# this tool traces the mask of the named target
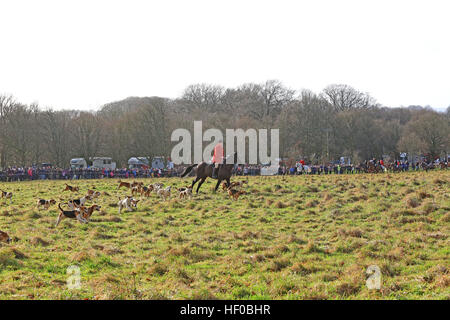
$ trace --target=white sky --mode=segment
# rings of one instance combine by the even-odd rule
[[[59,109],[96,109],[103,104],[131,96],[162,96],[174,98],[180,95],[187,85],[197,83],[209,83],[232,87],[248,82],[262,82],[268,79],[277,79],[296,90],[304,88],[319,92],[328,84],[344,83],[371,94],[381,103],[388,106],[429,105],[435,108],[445,108],[450,105],[450,1],[402,1],[398,0],[358,1],[317,0],[301,1],[199,0],[129,1],[100,0],[52,1],[0,0],[0,94],[11,94],[24,103],[38,102],[41,106]]]

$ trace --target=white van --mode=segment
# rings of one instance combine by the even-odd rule
[[[82,169],[87,168],[87,163],[85,159],[83,158],[75,158],[70,160],[70,167],[73,169]]]
[[[128,165],[130,169],[139,168],[148,168],[149,164],[149,160],[145,157],[133,157],[128,160]]]
[[[276,158],[274,163],[272,163],[269,165],[263,165],[260,170],[260,175],[266,176],[277,175],[280,166],[279,164],[282,159],[280,158]]]
[[[116,163],[112,161],[112,158],[108,157],[95,157],[90,159],[92,162],[92,167],[95,168],[102,169],[115,170],[116,168]]]

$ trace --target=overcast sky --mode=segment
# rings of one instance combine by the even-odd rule
[[[42,0],[36,1],[0,0],[0,94],[11,94],[24,103],[38,102],[40,106],[58,109],[96,109],[103,104],[131,96],[161,96],[173,98],[180,96],[187,85],[197,83],[209,83],[232,87],[248,82],[262,82],[268,79],[278,79],[296,91],[305,88],[320,92],[327,84],[344,83],[371,94],[380,103],[388,106],[427,105],[442,109],[450,105],[450,22],[448,1],[379,1],[344,1],[330,0],[288,1],[200,0],[132,1],[96,0],[58,1]]]

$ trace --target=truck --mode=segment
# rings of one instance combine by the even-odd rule
[[[115,170],[116,168],[116,163],[112,161],[112,158],[110,157],[94,157],[89,159],[92,161],[92,167],[95,168],[102,169]]]

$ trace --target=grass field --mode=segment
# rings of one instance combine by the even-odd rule
[[[11,244],[0,243],[0,299],[450,299],[450,247],[449,243],[450,211],[450,170],[416,173],[278,177],[252,177],[245,189],[248,193],[233,202],[224,192],[212,193],[214,183],[210,181],[202,186],[202,193],[189,200],[178,200],[173,193],[171,201],[162,202],[155,195],[140,202],[138,211],[118,213],[118,197],[127,194],[124,189],[117,191],[117,180],[87,180],[70,182],[80,187],[79,197],[93,186],[111,196],[102,195],[96,202],[102,206],[102,212],[95,212],[87,225],[65,218],[58,227],[54,226],[58,212],[57,205],[47,211],[35,209],[36,198],[69,199],[73,194],[62,192],[64,181],[38,181],[0,184],[0,189],[14,192],[13,204],[0,202],[0,230],[7,232],[13,240]],[[377,265],[381,271],[381,290],[369,290],[366,286],[366,270],[369,265]],[[66,269],[72,265],[79,265],[81,273],[81,289],[68,290]],[[157,180],[174,187],[189,185],[192,179],[171,178]]]

